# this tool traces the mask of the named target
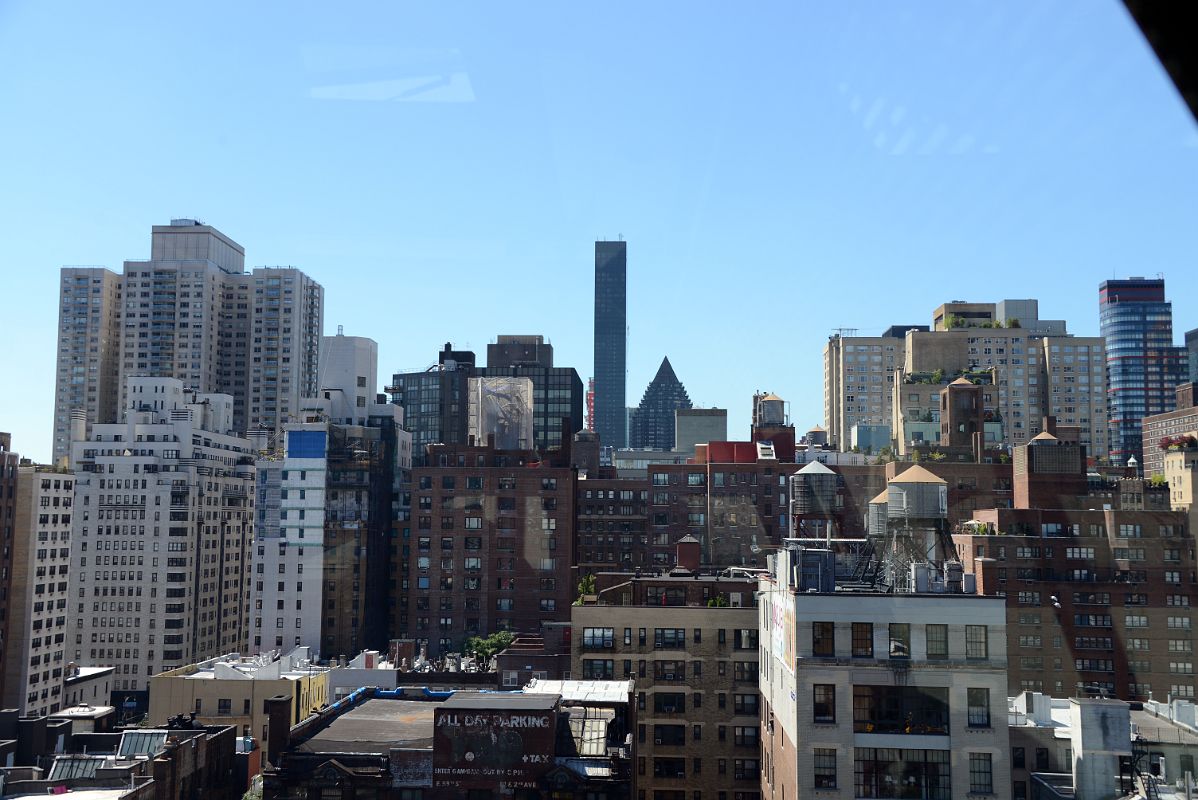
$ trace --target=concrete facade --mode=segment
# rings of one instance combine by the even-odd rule
[[[118,274],[102,267],[64,267],[60,274],[59,323],[52,450],[52,463],[57,464],[69,457],[72,438],[71,411],[83,411],[85,423],[82,434],[86,436],[94,423],[114,421],[118,418],[120,387],[120,311],[122,300],[122,280]]]
[[[195,713],[197,722],[207,725],[234,725],[239,733],[265,741],[267,721],[265,700],[285,695],[291,703],[290,724],[297,724],[330,701],[329,680],[330,668],[311,663],[307,649],[300,647],[284,655],[274,652],[254,658],[244,658],[232,654],[162,672],[150,678],[150,719],[166,719],[174,715]]]
[[[125,391],[127,377],[147,375],[176,378],[200,393],[226,393],[234,398],[232,428],[240,434],[259,427],[274,433],[296,413],[300,399],[315,394],[323,313],[323,288],[294,267],[244,269],[244,248],[215,228],[187,218],[152,228],[150,260],[125,262],[122,275],[102,268],[63,268],[61,279],[58,359],[53,448],[56,461],[70,454],[72,438],[90,435],[92,425],[117,423],[127,398]],[[71,430],[71,412],[84,411],[86,428],[78,435]]]
[[[77,467],[71,546],[70,598],[81,598],[70,623],[74,662],[87,665],[119,665],[114,691],[129,691],[142,704],[149,675],[221,653],[243,649],[247,636],[249,589],[249,544],[253,533],[254,453],[248,441],[232,434],[232,397],[185,392],[181,381],[173,378],[129,378],[127,390],[128,402],[123,423],[95,425],[90,439],[73,443],[72,463]]]
[[[843,797],[886,797],[905,781],[915,796],[944,800],[975,795],[1011,796],[1006,709],[1006,641],[1003,599],[958,595],[795,592],[788,565],[761,581],[760,621],[762,697],[762,796],[766,798]]]
[[[683,453],[693,453],[696,445],[714,441],[724,441],[728,440],[727,429],[727,409],[711,408],[680,408],[675,411],[675,439],[674,450]]]
[[[833,335],[824,347],[824,422],[830,443],[841,450],[850,447],[851,430],[858,425],[890,425],[893,417],[893,374],[904,365],[906,341],[903,336],[866,337]]]
[[[303,421],[286,424],[280,446],[259,459],[258,500],[275,500],[259,510],[259,525],[254,542],[252,631],[248,652],[253,654],[299,646],[309,647],[315,659],[362,650],[366,635],[378,639],[377,647],[386,643],[386,610],[366,603],[371,583],[380,584],[376,569],[370,573],[369,566],[385,563],[392,518],[400,511],[396,495],[411,466],[411,434],[402,430],[402,408],[376,402],[377,345],[371,338],[340,335],[325,338],[322,348],[321,385],[318,396],[304,400],[298,412]],[[378,584],[373,589],[385,593],[386,588]],[[367,633],[372,621],[376,630]]]
[[[64,705],[62,695],[64,676],[70,672],[67,638],[68,596],[68,576],[74,488],[74,474],[49,467],[24,465],[18,469],[15,535],[12,540],[11,583],[8,592],[9,627],[4,656],[3,707],[20,709],[25,715],[42,716],[58,711]]]

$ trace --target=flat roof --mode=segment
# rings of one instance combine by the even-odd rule
[[[557,705],[560,696],[556,693],[552,694],[458,692],[438,705],[442,708],[457,709],[501,710],[509,709],[524,710],[553,710]]]
[[[91,705],[81,704],[62,709],[49,715],[52,718],[98,718],[107,714],[115,711],[114,706],[100,705],[93,706]]]
[[[564,680],[542,680],[534,678],[523,690],[526,695],[560,695],[563,702],[599,703],[606,704],[627,703],[634,689],[634,681]]]
[[[1190,746],[1198,746],[1198,733],[1186,726],[1176,724],[1170,720],[1155,716],[1149,712],[1141,709],[1131,709],[1130,714],[1131,722],[1135,725],[1140,735],[1149,742],[1158,743],[1175,743]]]
[[[432,749],[434,710],[445,704],[436,702],[381,698],[372,698],[337,717],[326,727],[297,747],[298,751],[313,752],[387,753],[391,748]]]
[[[93,679],[105,674],[110,674],[115,671],[115,667],[94,667],[83,666],[76,667],[77,673],[65,679],[64,683],[69,685],[75,683]]]

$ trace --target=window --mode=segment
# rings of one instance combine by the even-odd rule
[[[948,658],[947,624],[930,624],[925,626],[927,659],[932,660],[944,660]]]
[[[658,627],[655,631],[655,649],[681,649],[685,648],[686,640],[686,631],[682,628],[668,628],[664,629]]]
[[[890,658],[910,658],[910,623],[889,623],[889,654]]]
[[[1026,760],[1025,755],[1025,749],[1022,747],[1014,747],[1012,750],[1012,768],[1021,769],[1025,768],[1025,764]]]
[[[736,629],[734,639],[734,649],[739,650],[757,650],[758,646],[758,631],[755,629]]]
[[[986,659],[988,656],[988,631],[986,626],[982,625],[966,625],[966,657],[971,660]]]
[[[612,648],[614,644],[614,628],[594,628],[589,627],[584,628],[583,645],[584,649],[597,649]]]
[[[610,659],[583,659],[583,678],[587,680],[614,680],[614,660]]]
[[[972,728],[987,728],[991,727],[989,688],[967,688],[967,725]]]
[[[836,788],[837,782],[836,750],[828,748],[814,748],[814,788]]]
[[[831,622],[814,622],[812,627],[813,635],[813,655],[819,657],[830,657],[835,655],[834,632],[834,624]]]
[[[873,658],[873,623],[862,623],[854,622],[852,625],[852,656],[860,658]]]
[[[948,689],[943,687],[923,687],[857,684],[853,686],[853,716],[855,733],[878,733],[916,735],[946,735],[949,731],[949,714]]]
[[[882,748],[854,748],[854,766],[855,796],[862,798],[916,797],[926,800],[952,800],[949,751]]]
[[[685,694],[681,693],[667,693],[657,692],[654,696],[654,711],[659,714],[664,713],[681,713],[685,712]]]
[[[813,689],[813,721],[817,723],[836,723],[835,692],[835,684],[814,684]]]
[[[991,753],[969,753],[970,782],[970,793],[993,794],[993,783]]]

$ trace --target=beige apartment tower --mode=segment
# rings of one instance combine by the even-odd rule
[[[94,424],[116,423],[128,376],[171,377],[198,393],[224,393],[234,397],[233,428],[240,433],[263,428],[274,433],[297,411],[300,398],[316,394],[323,315],[323,288],[300,270],[289,267],[244,269],[244,248],[214,227],[189,219],[174,219],[170,225],[152,226],[151,259],[125,261],[122,275],[102,268],[64,268],[62,275],[54,441],[54,460],[68,456],[72,437],[87,436]],[[72,414],[83,411],[83,431],[72,427]]]

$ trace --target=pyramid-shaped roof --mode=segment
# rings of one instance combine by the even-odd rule
[[[963,376],[952,381],[950,385],[962,385],[973,386],[974,384]]]
[[[923,483],[946,484],[946,481],[940,478],[922,466],[917,465],[913,465],[902,473],[893,478],[889,483]]]
[[[873,498],[870,502],[871,505],[876,504],[881,504],[888,503],[888,489],[883,489],[880,493]]]
[[[809,475],[816,474],[835,474],[834,471],[821,462],[817,461],[811,461],[796,473],[801,475],[805,474]]]

